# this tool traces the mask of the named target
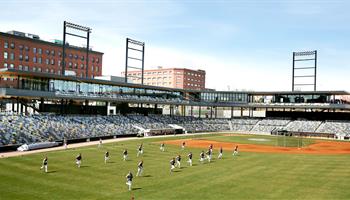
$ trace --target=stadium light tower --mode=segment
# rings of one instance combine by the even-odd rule
[[[128,38],[126,40],[126,55],[125,74],[125,83],[127,83],[128,79],[128,77],[132,77],[136,78],[141,79],[141,83],[143,86],[144,78],[144,59],[145,47],[145,43]],[[141,70],[141,77],[136,75],[128,75],[128,68],[136,69],[137,70]],[[130,62],[132,61],[141,62],[141,67],[137,66],[130,66]],[[140,54],[141,52],[141,56]]]
[[[65,60],[66,54],[65,52],[66,48],[66,35],[68,35],[81,38],[86,39],[87,43],[86,52],[86,78],[88,78],[88,74],[89,64],[88,66],[89,60],[89,46],[90,34],[92,29],[91,28],[79,25],[64,21],[63,30],[63,35],[62,54],[62,75],[66,74],[65,73],[65,68],[66,64]],[[86,32],[86,36],[83,36],[67,32],[67,28],[68,28],[84,32]]]
[[[317,69],[317,50],[313,50],[315,51],[294,52],[293,53],[293,62],[292,69],[293,67],[292,76],[292,91],[296,90],[295,89],[295,86],[302,86],[300,87],[307,86],[313,86],[313,90],[316,91],[316,87]],[[296,66],[296,62],[300,64],[302,62],[309,64],[310,62],[311,61],[313,62],[313,66],[308,65],[304,66]],[[298,83],[294,82],[297,79],[304,81],[300,83]],[[310,79],[312,79],[313,83],[307,82],[303,82],[306,80],[310,81]],[[298,74],[296,75],[297,70]]]

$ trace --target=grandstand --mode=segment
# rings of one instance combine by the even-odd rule
[[[69,140],[87,140],[102,137],[116,137],[128,135],[136,136],[142,134],[152,135],[159,134],[172,134],[188,132],[210,132],[229,131],[255,133],[269,133],[280,130],[292,132],[309,133],[319,136],[323,134],[335,134],[335,138],[348,139],[350,134],[350,103],[343,99],[349,99],[350,93],[343,91],[326,91],[260,92],[238,91],[189,90],[150,86],[93,79],[80,78],[35,72],[21,71],[14,69],[0,69],[0,76],[3,78],[16,80],[14,84],[9,85],[3,84],[0,90],[0,105],[2,113],[0,117],[0,145],[4,146],[47,141],[61,141],[65,138]]]

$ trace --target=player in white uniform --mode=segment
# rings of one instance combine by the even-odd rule
[[[44,170],[47,174],[48,170],[48,159],[49,158],[45,157],[42,162],[42,165],[40,169],[44,169]]]
[[[132,174],[130,170],[129,172],[126,176],[127,182],[126,180],[126,185],[128,185],[128,190],[131,191],[132,185],[133,174]]]
[[[212,158],[210,149],[208,149],[207,153],[206,151],[207,157],[208,162],[211,162],[211,158]]]
[[[76,158],[76,163],[79,168],[80,168],[82,160],[82,156],[80,152],[79,154]]]
[[[126,161],[128,156],[128,153],[126,148],[123,152],[123,160]]]
[[[179,168],[181,168],[181,155],[178,155],[176,158],[176,166]]]
[[[170,160],[170,166],[171,164],[170,172],[174,172],[173,171],[175,168],[175,158],[174,158]]]
[[[164,152],[165,150],[165,144],[163,143],[161,143],[160,148],[160,150]]]
[[[205,159],[205,155],[203,150],[200,154],[200,162],[203,163]]]
[[[106,151],[104,161],[105,161],[105,165],[109,159],[109,153],[110,152]]]
[[[191,151],[188,155],[188,161],[186,162],[188,162],[191,167],[192,165],[192,159],[193,155]]]
[[[183,151],[185,148],[185,142],[183,140],[182,146],[181,147]]]
[[[143,160],[141,160],[138,164],[138,170],[136,176],[141,176],[143,171]]]
[[[218,158],[219,159],[221,159],[223,155],[223,149],[224,148],[220,147]]]
[[[102,147],[102,139],[100,137],[99,141],[98,148]]]
[[[65,137],[63,141],[64,147],[65,151],[67,148],[67,139]]]
[[[233,156],[238,155],[239,151],[238,149],[238,145],[234,148],[233,155]]]
[[[138,148],[137,158],[138,157],[140,156],[138,155],[143,155],[143,145],[141,142],[141,144]]]

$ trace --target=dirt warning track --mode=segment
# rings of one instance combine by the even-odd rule
[[[298,154],[317,154],[321,155],[342,154],[350,154],[350,143],[348,142],[325,141],[317,140],[316,143],[310,145],[306,147],[301,148],[293,147],[282,147],[262,145],[248,144],[237,143],[231,142],[222,142],[209,140],[197,139],[184,139],[180,140],[172,140],[162,141],[166,144],[178,145],[181,146],[183,141],[186,141],[186,146],[190,147],[201,148],[207,149],[211,143],[215,149],[219,149],[221,146],[225,150],[233,151],[234,148],[237,144],[239,147],[239,151],[248,152],[275,153]]]

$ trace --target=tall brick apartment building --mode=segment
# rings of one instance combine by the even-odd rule
[[[201,90],[205,89],[205,80],[206,72],[203,70],[194,70],[183,68],[165,68],[159,67],[156,69],[144,70],[144,84],[147,85],[160,86],[164,87],[177,88],[186,89]],[[128,79],[135,83],[141,83],[141,79],[137,77],[141,77],[141,71],[128,71],[128,75],[132,77]],[[122,75],[125,76],[125,72],[122,72]],[[137,76],[136,79],[134,76]]]
[[[27,34],[16,31],[11,31],[7,33],[0,32],[0,68],[16,69],[19,70],[54,74],[61,75],[62,67],[61,63],[62,61],[62,42],[57,40],[55,42],[51,42],[40,40],[39,36],[31,34]],[[66,55],[65,59],[66,65],[65,69],[67,74],[79,77],[86,77],[86,48],[77,47],[68,45],[66,49]],[[88,77],[91,78],[102,75],[102,61],[103,53],[95,51],[89,51]],[[16,77],[1,77],[0,85],[12,85],[11,82],[16,82]]]

